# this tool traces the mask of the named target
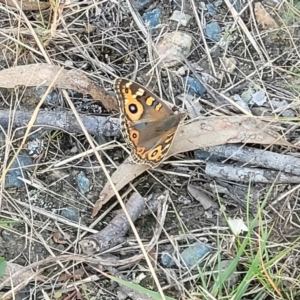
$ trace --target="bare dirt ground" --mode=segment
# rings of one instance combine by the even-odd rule
[[[0,299],[300,299],[299,245],[300,137],[299,117],[300,107],[299,86],[300,8],[297,3],[282,1],[243,2],[217,1],[81,1],[41,2],[0,0],[0,145],[1,179],[0,248]],[[114,82],[119,76],[135,81],[165,100],[186,116],[179,128],[167,159],[156,168],[128,163],[128,151],[120,130],[119,113]]]

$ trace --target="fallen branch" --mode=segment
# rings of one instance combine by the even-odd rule
[[[33,127],[46,127],[64,130],[70,133],[82,133],[82,130],[77,121],[73,113],[69,111],[39,111]],[[95,134],[112,137],[116,137],[120,136],[120,128],[119,119],[115,118],[110,118],[99,116],[94,116],[83,114],[79,114],[83,122],[85,127],[90,134]],[[3,128],[7,128],[9,124],[14,128],[26,127],[32,116],[32,112],[15,111],[13,115],[13,119],[10,111],[6,110],[0,110],[0,124]]]
[[[295,176],[277,171],[265,169],[252,168],[235,166],[227,164],[209,162],[209,160],[206,164],[205,173],[213,178],[221,179],[229,181],[244,182],[249,182],[272,183],[276,182],[276,184],[287,183],[293,184],[294,183],[300,183],[300,176]]]
[[[102,252],[112,247],[125,241],[125,236],[128,231],[131,227],[123,211],[121,209],[118,213],[104,229],[97,233],[93,234],[79,242],[83,253],[90,255],[95,253]],[[142,197],[138,193],[134,193],[126,203],[126,208],[128,212],[133,223],[143,214],[150,213],[150,211],[146,208],[150,205],[152,209],[151,210],[152,212],[157,210],[158,205],[161,198],[157,197],[153,197],[150,199],[146,199]],[[159,223],[162,224],[161,220]],[[156,236],[157,234],[153,235]]]
[[[294,156],[277,153],[260,149],[253,148],[242,145],[224,145],[212,147],[203,150],[205,150],[213,154],[223,157],[227,160],[231,159],[239,162],[246,163],[246,165],[253,165],[257,167],[267,168],[284,172],[299,176],[300,174],[300,159]],[[270,170],[266,171],[270,173]],[[290,176],[287,173],[286,176]]]

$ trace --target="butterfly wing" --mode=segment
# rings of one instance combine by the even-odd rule
[[[116,79],[115,87],[118,97],[119,107],[121,114],[121,127],[124,138],[131,150],[133,159],[138,163],[145,163],[154,166],[158,165],[163,159],[167,155],[181,119],[180,115],[175,113],[158,97],[138,84],[129,80],[122,78]]]

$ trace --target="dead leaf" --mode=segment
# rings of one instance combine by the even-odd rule
[[[54,232],[52,237],[53,237],[54,242],[60,244],[65,244],[69,243],[71,238],[70,234],[66,233],[62,233],[58,230]]]
[[[70,280],[71,279],[77,280],[81,280],[84,276],[85,275],[85,271],[81,268],[80,269],[76,269],[70,274],[64,273],[60,275],[57,279],[57,282],[64,282],[64,283]]]
[[[274,29],[279,27],[277,23],[260,2],[256,2],[254,5],[254,10],[255,16],[257,23],[265,29]]]
[[[4,286],[12,286],[10,285],[16,286],[22,283],[24,283],[24,287],[28,282],[36,280],[36,278],[39,280],[44,280],[45,278],[46,277],[42,276],[39,275],[35,272],[31,270],[27,270],[19,274],[19,276],[15,276],[11,279],[12,275],[20,271],[24,267],[18,264],[10,262],[7,262],[5,274],[4,275],[0,277],[0,283],[6,282],[8,283]]]
[[[179,153],[191,151],[196,149],[220,145],[228,143],[251,143],[269,145],[273,144],[296,147],[285,140],[270,126],[269,122],[265,122],[252,117],[231,117],[211,117],[196,121],[180,127],[167,157],[169,157]],[[150,168],[150,166],[134,164],[127,159],[113,174],[111,178],[118,191],[145,171]],[[115,194],[108,182],[107,182],[100,195],[99,199],[95,204],[92,215],[94,217],[105,203],[107,203]]]
[[[243,232],[248,232],[248,230],[249,230],[247,226],[242,219],[238,218],[237,219],[233,219],[229,217],[228,220],[228,224],[234,234],[237,235],[241,234]]]
[[[194,198],[199,202],[200,202],[204,209],[206,210],[212,207],[215,208],[219,207],[218,206],[218,203],[210,198],[207,194],[197,187],[197,186],[189,184],[187,188],[192,197]]]
[[[7,88],[13,88],[20,85],[27,86],[49,86],[52,80],[56,75],[61,67],[48,64],[31,64],[29,65],[19,66],[2,70],[0,72],[0,87]],[[77,91],[85,95],[88,94],[95,100],[100,100],[105,108],[109,111],[118,110],[117,102],[115,98],[107,93],[104,89],[101,88],[84,74],[77,70],[63,70],[56,81],[56,88],[71,89]]]

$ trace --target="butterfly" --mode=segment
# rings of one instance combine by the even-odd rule
[[[117,96],[120,113],[121,131],[126,142],[131,151],[131,155],[134,161],[139,164],[146,164],[152,167],[157,167],[166,156],[172,144],[181,120],[181,115],[172,111],[162,100],[140,84],[124,78],[117,78],[115,82],[115,89]]]

